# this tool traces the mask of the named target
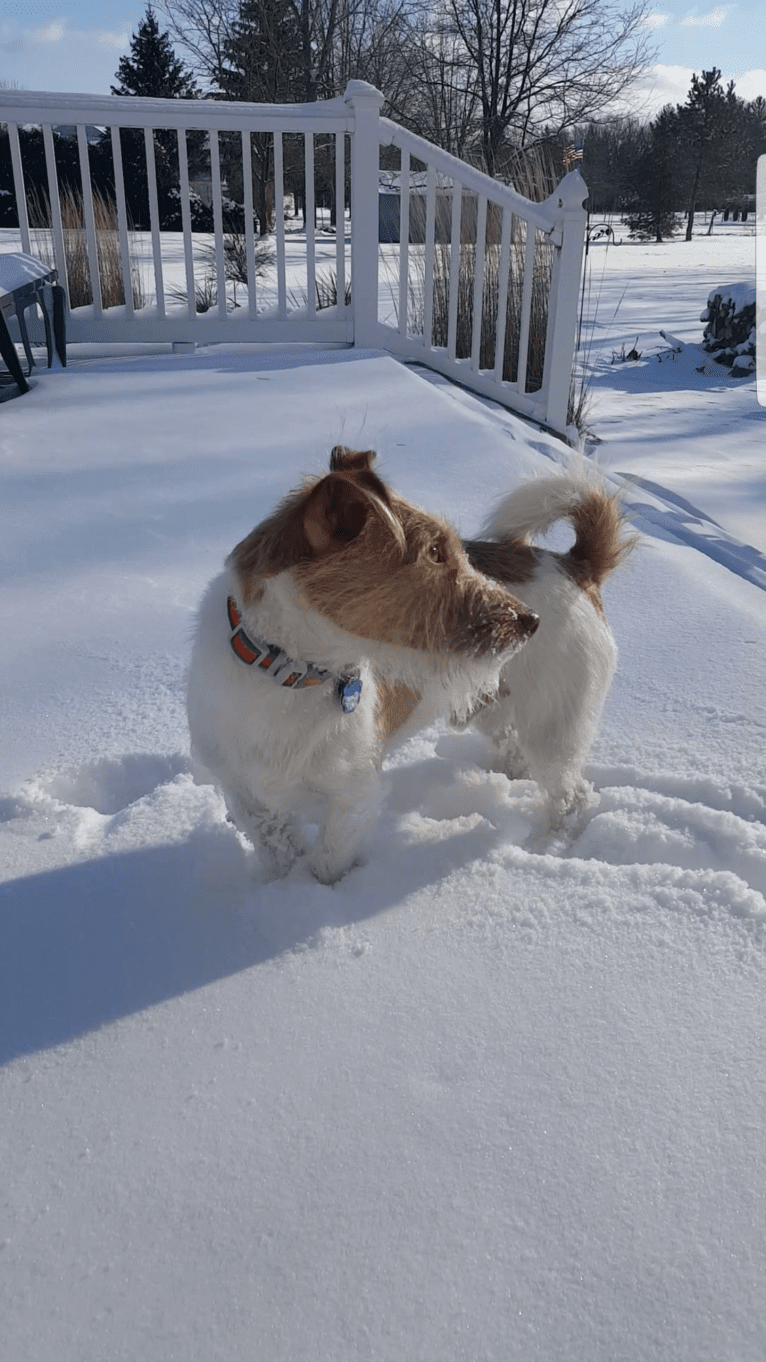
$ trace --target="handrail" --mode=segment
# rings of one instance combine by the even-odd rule
[[[275,127],[284,132],[302,132],[309,122],[322,132],[351,131],[354,122],[342,97],[310,104],[268,105],[207,99],[161,99],[48,92],[0,90],[0,123],[70,125],[171,128],[207,131],[212,126],[226,130],[272,131]]]
[[[436,166],[464,187],[480,195],[485,195],[502,207],[506,207],[545,232],[555,230],[556,216],[550,199],[538,204],[528,200],[517,191],[386,118],[381,118],[381,146],[394,146],[425,162]]]
[[[380,115],[384,95],[363,81],[350,81],[342,97],[310,104],[269,105],[201,99],[172,100],[0,89],[0,127],[6,125],[22,249],[48,250],[66,290],[70,288],[68,253],[80,233],[93,302],[83,306],[68,292],[70,341],[168,341],[213,343],[232,338],[286,344],[305,341],[378,347],[420,362],[562,433],[566,430],[585,220],[585,187],[577,170],[566,175],[551,196],[539,204]],[[118,305],[101,287],[102,226],[96,220],[92,178],[93,127],[111,149],[110,199],[114,197],[116,248],[125,301]],[[210,167],[212,241],[206,258],[193,209],[186,132],[203,133]],[[243,202],[239,207],[245,274],[244,293],[232,300],[225,254],[232,242],[225,204],[227,167],[233,155],[243,174]],[[30,181],[23,164],[28,128],[41,128],[46,170],[41,185],[50,207],[50,225],[41,229],[31,224],[27,198]],[[81,184],[82,204],[73,226],[64,220],[55,130],[73,132],[73,178]],[[141,201],[135,186],[127,194],[122,129],[144,130],[138,142],[145,176],[141,214],[145,239],[130,227],[130,205]],[[380,171],[380,147],[399,149],[398,237],[380,237],[383,196],[392,185]],[[274,265],[263,279],[256,258],[254,207],[262,224],[272,202]],[[285,231],[284,194],[294,188],[305,199],[305,234]],[[176,139],[177,151],[174,219],[169,219],[167,179],[161,196],[156,175]],[[337,213],[333,245],[316,224],[314,208],[324,194]],[[140,248],[144,299],[133,304],[130,285]],[[201,270],[207,273],[210,297],[196,301]],[[469,302],[458,296],[458,276],[469,281]],[[413,158],[427,168],[421,180],[410,171]],[[412,294],[413,271],[419,272],[420,301]],[[542,310],[532,309],[543,286]],[[487,300],[495,314],[485,326]],[[379,240],[399,242],[382,252]]]

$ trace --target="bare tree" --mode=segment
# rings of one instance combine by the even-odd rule
[[[446,17],[474,75],[479,102],[482,159],[489,174],[497,174],[505,140],[522,147],[535,140],[544,126],[547,134],[593,118],[630,85],[651,56],[646,23],[648,0],[629,0],[625,8],[616,0],[444,0]]]
[[[475,74],[466,61],[463,44],[451,29],[432,14],[422,18],[410,13],[408,17],[406,40],[400,47],[401,75],[396,95],[389,98],[392,114],[397,120],[456,156],[474,160],[474,149],[477,138],[479,101]]]

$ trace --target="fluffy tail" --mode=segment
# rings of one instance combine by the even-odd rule
[[[599,586],[606,576],[618,566],[636,544],[637,536],[628,530],[628,519],[622,508],[620,494],[608,492],[599,476],[588,466],[530,482],[502,500],[485,524],[484,533],[495,540],[512,540],[526,545],[533,538],[544,535],[550,527],[560,519],[569,519],[575,531],[575,542],[562,557],[582,586]]]

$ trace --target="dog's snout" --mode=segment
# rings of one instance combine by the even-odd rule
[[[518,616],[518,625],[520,630],[528,638],[532,636],[536,631],[539,625],[539,617],[535,614],[531,612],[527,612]]]

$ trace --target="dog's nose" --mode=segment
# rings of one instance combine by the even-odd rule
[[[539,625],[539,617],[531,612],[519,615],[518,620],[519,629],[527,637],[531,637],[536,631]]]

